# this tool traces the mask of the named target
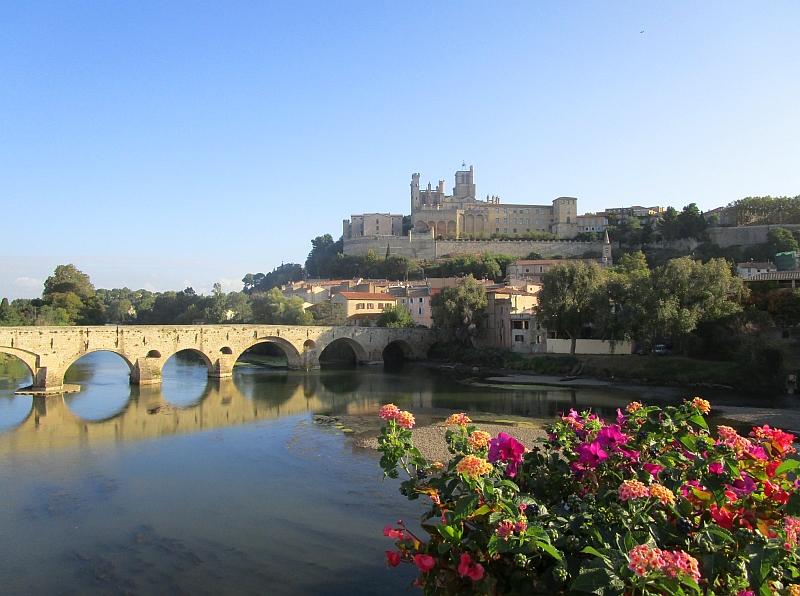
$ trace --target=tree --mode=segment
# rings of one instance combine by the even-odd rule
[[[275,324],[310,325],[314,324],[314,316],[303,308],[304,303],[301,298],[295,297],[287,299],[279,288],[273,288],[267,293],[256,293],[251,296],[251,306],[254,319],[256,323]]]
[[[459,340],[465,343],[472,344],[474,339],[484,327],[486,318],[485,310],[487,303],[485,288],[476,281],[472,275],[467,275],[456,288],[445,288],[439,293],[432,296],[431,301],[432,318],[435,327],[441,329],[452,329]]]
[[[311,306],[308,310],[313,315],[314,325],[337,326],[345,326],[347,322],[346,310],[343,304],[337,304],[328,300]]]
[[[24,324],[24,322],[18,311],[14,307],[10,305],[7,298],[3,298],[0,302],[0,326],[19,326]]]
[[[620,259],[616,267],[617,270],[622,273],[628,274],[641,271],[649,271],[649,270],[645,256],[640,250],[633,253],[625,253]]]
[[[570,354],[574,355],[577,340],[581,334],[584,327],[594,321],[596,314],[597,295],[601,284],[601,271],[595,263],[586,264],[581,262],[556,264],[542,275],[542,288],[539,293],[539,303],[537,310],[540,321],[549,330],[568,334],[571,340]]]
[[[390,306],[384,308],[376,323],[377,327],[400,328],[410,328],[417,326],[407,309],[402,305]]]
[[[338,241],[334,242],[330,233],[317,237],[311,240],[312,248],[305,263],[305,268],[309,277],[316,278],[328,278],[332,277],[330,269],[343,251],[343,240],[339,239]]]
[[[73,293],[81,299],[89,298],[95,295],[95,289],[88,276],[79,270],[72,264],[57,266],[53,275],[48,277],[44,283],[43,298],[47,298],[53,294],[59,293],[60,294]]]
[[[684,207],[681,213],[677,216],[678,232],[680,238],[696,238],[709,226],[699,209],[695,203],[691,203]]]
[[[687,257],[670,260],[666,265],[656,268],[652,274],[652,288],[648,306],[650,337],[654,339],[669,338],[686,348],[685,342],[688,336],[701,322],[713,321],[742,311],[740,304],[746,293],[741,279],[732,275],[730,267],[724,259],[713,259],[705,264]]]
[[[798,242],[790,231],[784,228],[774,228],[769,231],[767,237],[767,246],[768,254],[773,258],[778,252],[800,251],[800,247]]]

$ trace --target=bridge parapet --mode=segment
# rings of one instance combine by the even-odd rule
[[[111,351],[121,356],[129,366],[131,383],[142,385],[161,383],[161,370],[166,361],[177,352],[189,350],[200,355],[207,367],[209,377],[222,378],[231,376],[235,362],[244,351],[257,344],[267,342],[277,345],[286,353],[289,369],[311,369],[319,367],[319,356],[332,343],[342,340],[352,348],[359,363],[383,362],[383,351],[389,344],[396,343],[408,360],[424,359],[430,347],[441,338],[441,332],[425,329],[397,329],[370,327],[341,327],[258,325],[131,326],[52,327],[0,327],[0,352],[17,356],[31,369],[34,390],[58,393],[63,389],[64,375],[71,364],[88,353],[98,351]]]

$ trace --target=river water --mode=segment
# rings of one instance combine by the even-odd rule
[[[31,381],[23,364],[0,366],[0,587],[2,594],[318,594],[400,594],[416,576],[409,566],[386,570],[383,552],[393,545],[381,535],[384,526],[399,519],[417,520],[423,507],[400,496],[394,483],[381,484],[376,454],[354,447],[353,441],[337,429],[313,424],[313,414],[370,414],[387,402],[435,416],[454,411],[483,412],[504,420],[514,416],[549,420],[565,409],[590,407],[608,414],[636,399],[651,403],[671,403],[698,394],[715,402],[749,405],[747,398],[726,391],[607,387],[572,390],[464,384],[457,379],[414,366],[325,369],[308,373],[237,365],[232,379],[208,380],[201,361],[175,356],[166,363],[160,388],[129,386],[127,365],[117,355],[99,352],[83,357],[67,373],[67,382],[82,385],[79,394],[43,397],[13,394]],[[786,406],[785,399],[760,398],[759,405]]]

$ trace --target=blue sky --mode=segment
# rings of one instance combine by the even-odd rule
[[[630,204],[716,207],[749,195],[800,195],[800,5],[796,2],[519,2],[515,3],[101,2],[4,2],[0,7],[0,203],[3,241],[0,250],[0,297],[33,297],[58,263],[75,262],[98,286],[209,290],[216,280],[232,291],[246,272],[268,271],[283,261],[304,262],[312,237],[328,232],[339,238],[342,219],[359,212],[408,212],[410,173],[420,172],[423,184],[445,179],[449,191],[462,161],[475,166],[478,195],[496,194],[505,202],[546,202],[563,195],[578,197],[580,212]]]

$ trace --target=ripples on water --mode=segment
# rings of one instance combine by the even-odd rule
[[[384,569],[383,553],[392,543],[382,537],[382,527],[400,518],[416,520],[423,508],[400,497],[394,484],[381,485],[375,454],[356,452],[344,438],[310,424],[311,413],[371,413],[388,401],[408,408],[490,412],[496,414],[551,418],[564,409],[591,407],[606,415],[636,399],[667,404],[698,393],[717,402],[741,402],[742,397],[709,390],[587,388],[576,391],[471,386],[417,367],[333,369],[304,373],[245,366],[235,368],[234,379],[208,380],[203,362],[183,354],[171,358],[164,367],[161,387],[129,386],[127,364],[115,354],[95,353],[82,358],[68,371],[67,382],[82,385],[79,394],[44,397],[14,394],[14,390],[32,382],[23,364],[0,369],[0,496],[4,505],[0,510],[0,582],[4,594],[391,594],[402,593],[415,574],[412,568]]]

